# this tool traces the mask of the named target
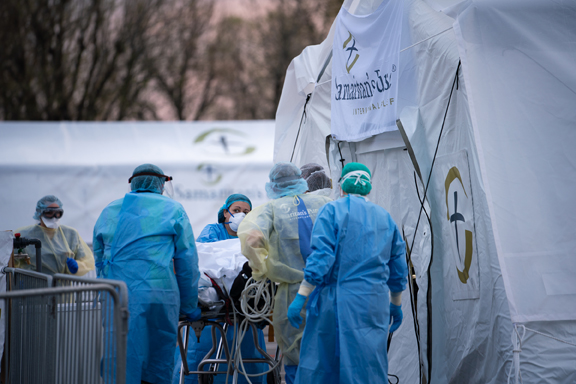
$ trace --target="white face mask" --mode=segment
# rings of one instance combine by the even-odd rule
[[[229,223],[230,228],[233,232],[237,232],[239,226],[243,219],[245,218],[246,214],[244,213],[238,213],[236,214],[231,216],[229,220],[230,220]]]
[[[45,226],[52,229],[56,229],[59,227],[59,223],[60,219],[53,217],[55,218],[47,218],[43,216],[41,218]]]

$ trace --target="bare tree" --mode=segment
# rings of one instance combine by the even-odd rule
[[[299,54],[308,45],[320,43],[325,37],[343,0],[320,0],[313,2],[298,0],[275,0],[272,8],[263,15],[252,19],[245,19],[234,17],[223,18],[216,26],[216,36],[210,46],[206,59],[209,63],[209,67],[216,71],[214,81],[218,90],[205,114],[210,118],[223,119],[262,119],[274,118],[281,94],[287,67],[292,59]]]
[[[321,0],[317,1],[293,0],[276,0],[276,7],[266,15],[259,25],[259,31],[262,51],[264,56],[265,70],[267,74],[267,82],[270,89],[270,111],[266,118],[274,118],[281,94],[287,67],[295,56],[299,55],[306,46],[320,43],[326,36],[332,22],[342,3],[342,0]]]
[[[161,111],[170,110],[169,116],[181,120],[214,119],[250,119],[273,118],[279,101],[288,63],[307,45],[320,43],[325,36],[342,0],[272,0],[268,11],[261,17],[223,17],[214,13],[214,0],[1,0],[0,6],[0,120],[89,120],[158,119]]]
[[[142,91],[146,88],[151,76],[145,65],[147,45],[146,35],[161,0],[86,0],[82,1],[64,0],[45,1],[37,0],[22,1],[16,0],[3,0],[0,4],[0,37],[3,43],[0,52],[0,117],[9,120],[114,120],[137,117],[152,107],[140,98]]]
[[[174,110],[176,118],[180,120],[199,119],[218,94],[215,87],[216,71],[209,63],[210,50],[206,47],[210,44],[209,38],[210,26],[214,7],[213,0],[183,0],[165,4],[159,12],[158,22],[155,26],[151,35],[154,42],[152,55],[149,65],[153,72],[155,83],[155,90],[162,94]]]

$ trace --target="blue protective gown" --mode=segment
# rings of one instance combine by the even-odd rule
[[[200,234],[196,241],[200,243],[208,243],[225,240],[238,238],[235,236],[231,236],[227,231],[223,223],[215,223],[206,225]]]
[[[198,364],[206,357],[212,346],[211,331],[211,327],[206,327],[202,332],[199,343],[193,333],[189,338],[187,357],[190,371],[198,370]],[[202,243],[214,242],[236,238],[227,232],[224,224],[210,224],[205,227],[196,241]],[[253,338],[253,333],[249,330],[246,334],[241,346],[241,350],[243,358],[264,358],[256,349]],[[176,362],[173,377],[173,384],[178,384],[179,382],[182,361],[179,349],[176,347],[175,362]],[[267,364],[247,364],[244,365],[247,373],[254,374],[264,372],[270,368]],[[266,346],[263,331],[258,328],[258,339],[260,347],[266,351]],[[185,378],[185,384],[198,384],[198,375],[192,374]],[[262,384],[266,382],[266,375],[255,377],[251,377],[250,380],[253,384]],[[227,332],[227,339],[230,348],[233,348],[232,343],[234,336],[234,330],[231,326]],[[226,375],[220,375],[214,376],[214,383],[225,383]],[[246,379],[243,375],[239,374],[238,379],[238,383],[247,383]],[[222,371],[226,371],[227,365],[222,363],[217,370]],[[209,364],[203,366],[203,370],[208,370]],[[220,336],[217,331],[217,344],[220,340]],[[216,358],[215,352],[210,358]],[[232,377],[230,377],[228,382],[232,382]]]
[[[400,292],[405,289],[407,280],[407,268],[405,258],[405,244],[396,225],[386,210],[357,196],[348,196],[325,205],[320,211],[314,225],[311,244],[312,254],[308,257],[304,272],[305,280],[317,286],[308,299],[307,310],[307,320],[301,345],[300,362],[296,382],[301,384],[314,383],[387,383],[387,355],[386,351],[389,321],[389,291]]]
[[[142,193],[130,192],[122,199],[113,202],[103,210],[94,228],[94,253],[99,277],[121,280],[125,282],[129,291],[129,319],[126,379],[126,384],[140,384],[142,380],[153,383],[171,383],[174,364],[173,353],[177,340],[177,329],[179,313],[191,313],[197,308],[199,271],[197,254],[191,225],[182,205],[175,201],[159,194],[147,192]]]

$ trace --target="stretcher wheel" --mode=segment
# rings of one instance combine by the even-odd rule
[[[199,377],[199,384],[213,384],[214,380],[214,375],[208,375],[200,374]]]
[[[281,384],[281,380],[280,369],[279,370],[278,368],[273,371],[268,373],[267,376],[267,384]]]

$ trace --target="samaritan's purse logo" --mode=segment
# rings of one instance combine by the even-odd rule
[[[460,281],[464,284],[466,284],[469,278],[469,272],[471,265],[473,253],[473,233],[468,230],[464,229],[465,239],[465,247],[462,251],[461,250],[461,244],[459,243],[458,222],[465,223],[467,218],[462,213],[458,211],[458,199],[459,201],[458,191],[454,190],[452,196],[449,196],[449,192],[450,186],[454,180],[458,179],[459,181],[465,196],[468,197],[459,171],[457,167],[452,167],[449,171],[445,180],[446,208],[447,206],[447,218],[449,222],[454,224],[454,233],[456,241],[456,247],[460,261],[464,251],[464,267],[462,271],[458,267],[456,267]],[[452,198],[454,212],[450,215],[450,209],[449,202]]]
[[[252,138],[244,132],[232,128],[220,127],[216,127],[204,131],[194,139],[192,145],[196,151],[200,151],[208,158],[236,157],[250,155],[256,151],[256,146],[252,145]],[[197,166],[196,170],[201,173],[201,179],[202,183],[208,186],[215,186],[223,179],[223,173],[221,168],[218,163],[204,162]]]
[[[349,57],[348,57],[346,65],[347,73],[350,73],[350,71],[353,67],[359,58],[359,54],[353,52],[358,52],[359,50],[355,47],[356,43],[355,39],[349,31],[349,36],[347,40],[343,43],[343,49],[348,52],[349,50]],[[353,55],[355,55],[353,59],[352,59]],[[351,59],[352,61],[350,64]]]
[[[195,138],[192,144],[196,149],[202,149],[206,154],[218,156],[242,156],[251,154],[256,151],[256,146],[253,145],[252,140],[246,133],[232,128],[212,128],[203,132]]]

